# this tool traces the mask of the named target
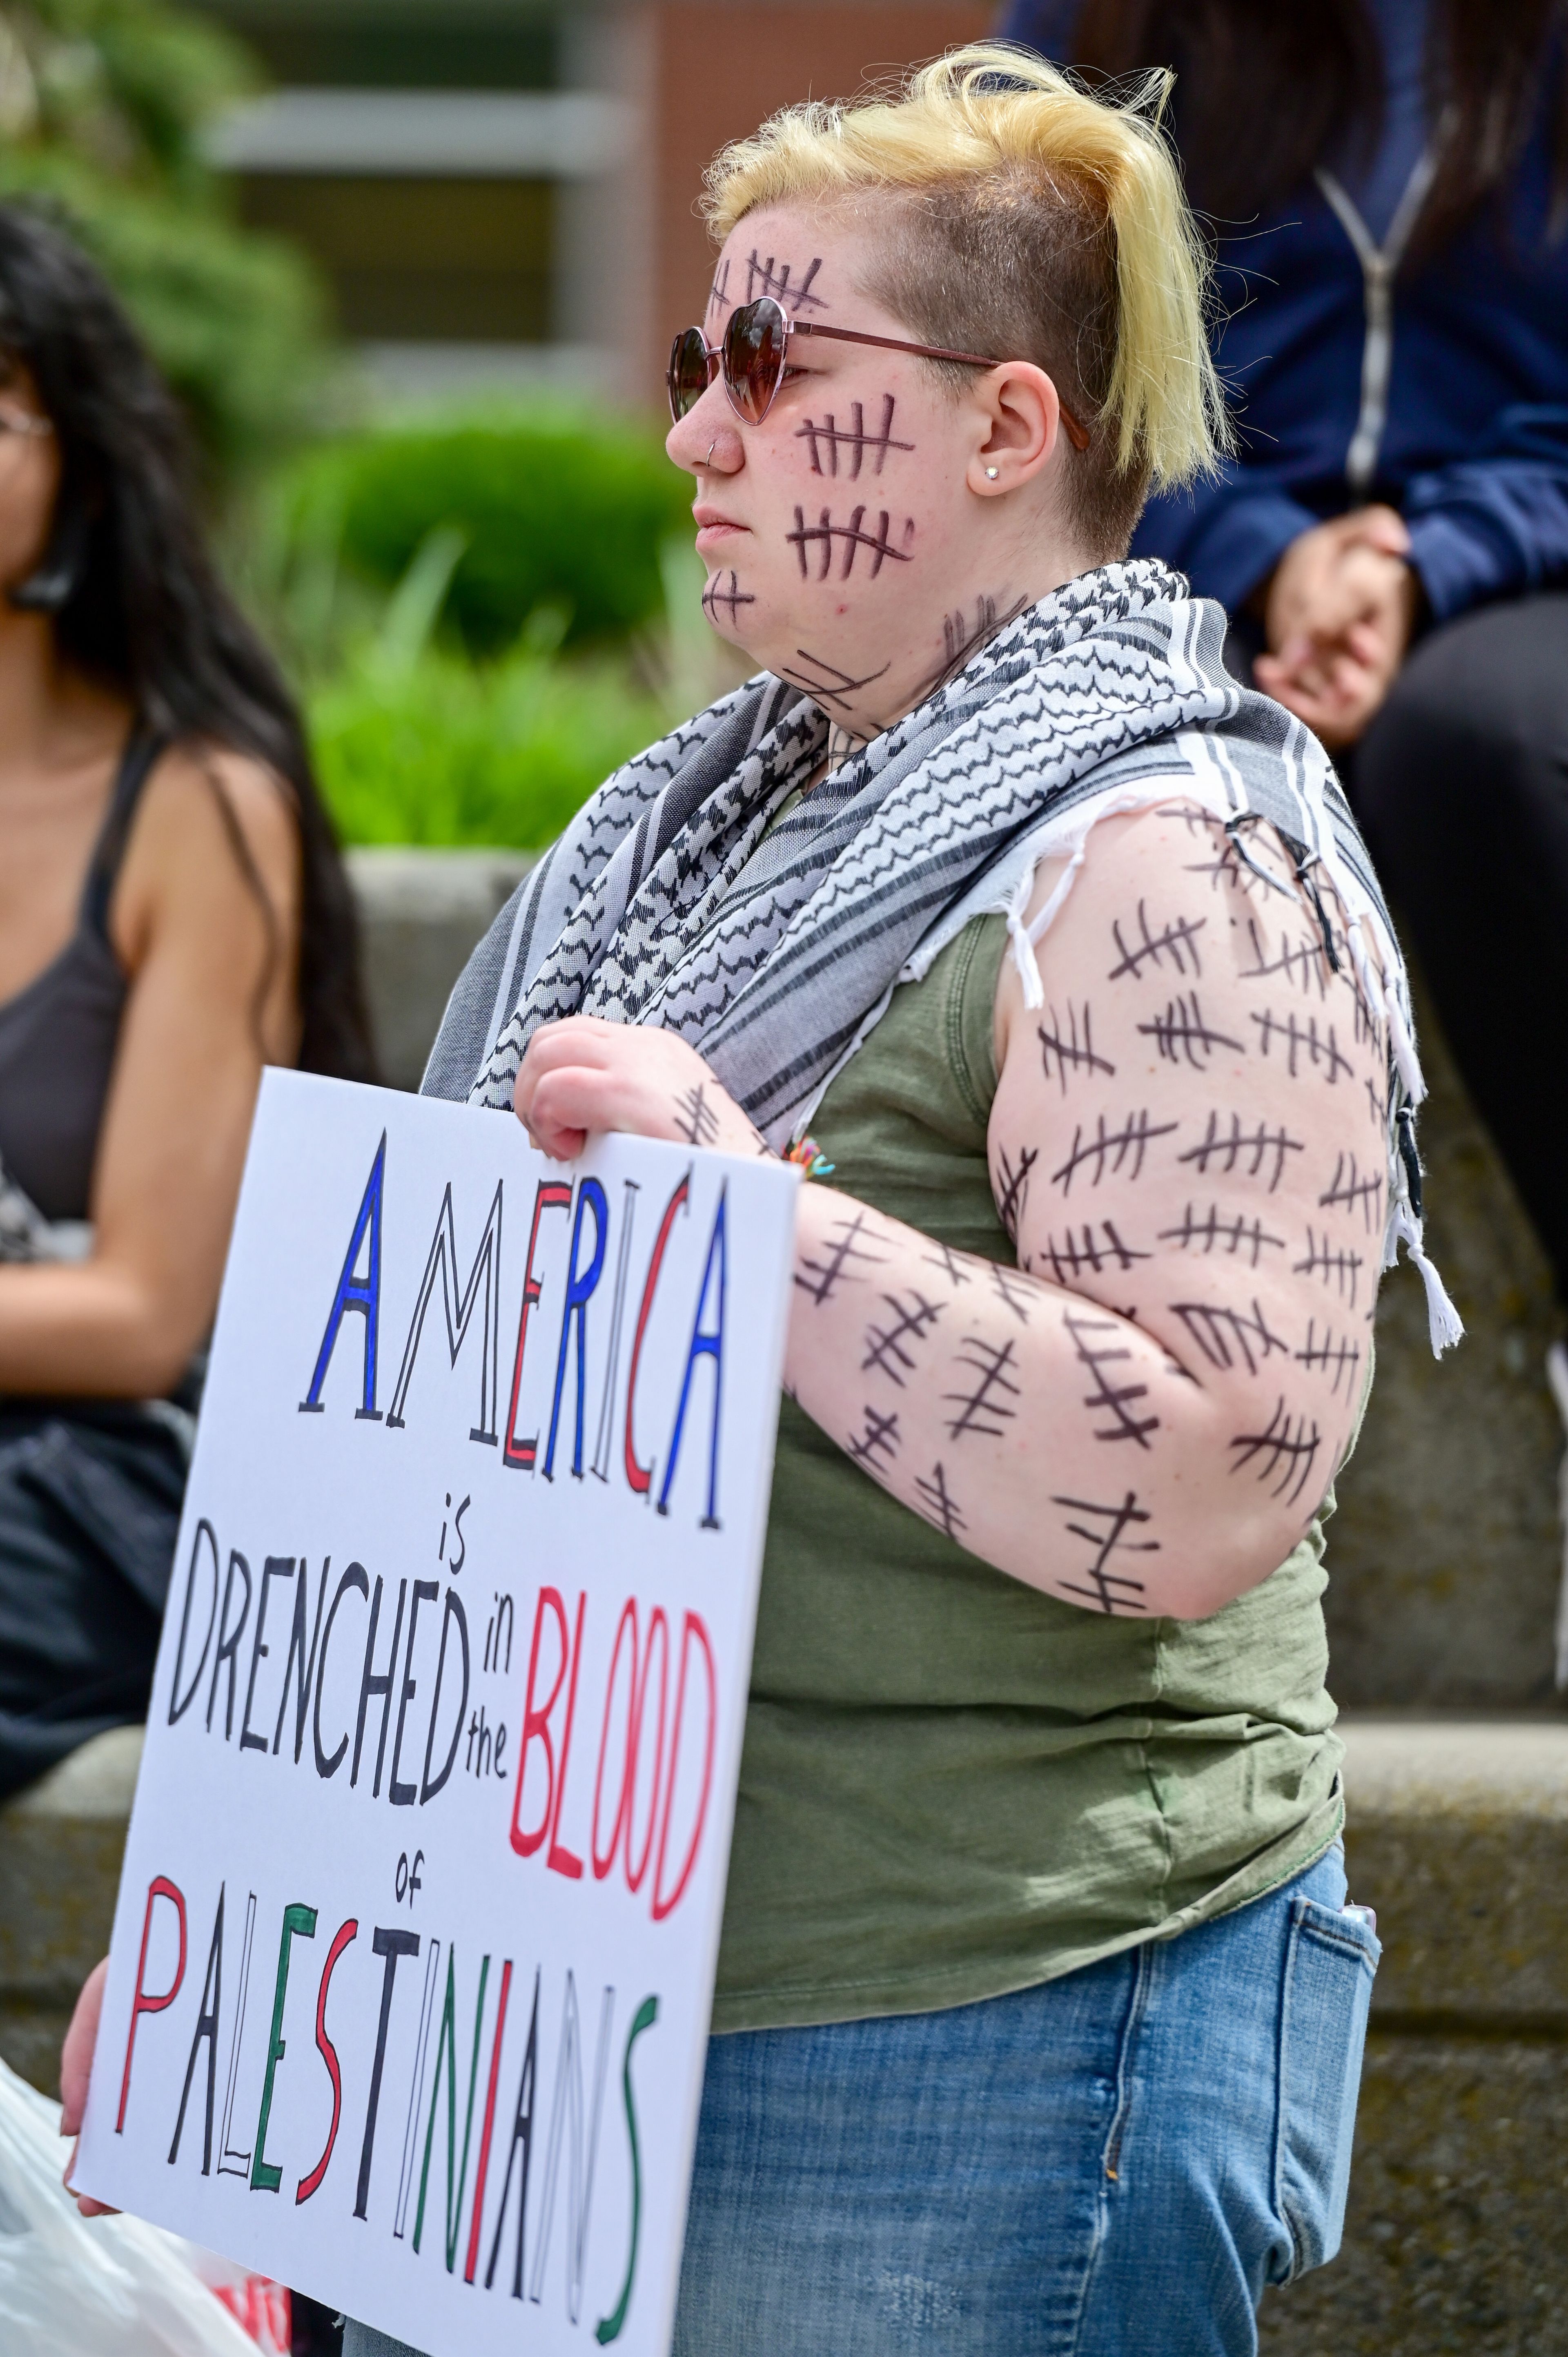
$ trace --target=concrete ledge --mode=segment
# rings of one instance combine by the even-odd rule
[[[469,954],[538,855],[504,849],[449,850],[374,846],[350,849],[347,861],[362,928],[367,988],[377,1047],[386,1080],[396,1087],[415,1090],[453,985]]]

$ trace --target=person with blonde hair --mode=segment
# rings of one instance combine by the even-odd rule
[[[556,1157],[612,1129],[800,1163],[794,1290],[746,1732],[674,2341],[681,2357],[1252,2351],[1262,2291],[1332,2255],[1339,2233],[1376,1938],[1367,1910],[1345,1906],[1339,1757],[1324,1674],[1322,1525],[1365,1402],[1378,1271],[1397,1239],[1421,1254],[1410,1110],[1420,1090],[1399,952],[1348,810],[1307,729],[1222,669],[1223,616],[1158,564],[1124,561],[1144,492],[1208,468],[1223,428],[1204,335],[1202,264],[1158,120],[1163,78],[1118,104],[1092,100],[1049,66],[982,45],[853,105],[790,107],[714,165],[706,206],[719,253],[705,320],[673,343],[669,453],[691,475],[710,619],[760,672],[608,780],[520,888],[456,986],[424,1081],[427,1092],[517,1114]],[[346,2357],[383,2357],[396,2343],[350,2324]],[[1455,1324],[1425,1258],[1435,1341]]]

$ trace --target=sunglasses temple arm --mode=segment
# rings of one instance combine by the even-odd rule
[[[791,334],[811,335],[879,348],[909,352],[922,357],[975,366],[989,370],[1003,364],[987,357],[944,348],[929,347],[900,339],[887,339],[858,331],[843,330],[819,323],[792,319],[789,322]],[[1091,436],[1063,401],[1058,396],[1063,427],[1072,447],[1080,452],[1088,448]]]

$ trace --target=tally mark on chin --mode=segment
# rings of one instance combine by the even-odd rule
[[[1094,1553],[1082,1576],[1088,1586],[1061,1579],[1054,1583],[1060,1592],[1082,1598],[1108,1615],[1118,1611],[1144,1612],[1145,1583],[1108,1568],[1113,1554],[1160,1552],[1159,1542],[1126,1537],[1128,1530],[1150,1523],[1151,1513],[1138,1505],[1136,1492],[1130,1489],[1119,1504],[1105,1505],[1065,1495],[1054,1495],[1051,1502],[1092,1519],[1097,1528],[1071,1520],[1065,1525],[1069,1534],[1084,1540]]]
[[[757,602],[754,594],[738,592],[736,570],[733,567],[728,570],[728,588],[721,587],[722,572],[717,572],[703,590],[701,602],[711,621],[716,621],[719,608],[725,609],[731,628],[736,625],[740,606]]]
[[[1234,1474],[1254,1467],[1259,1483],[1273,1483],[1272,1496],[1295,1504],[1309,1480],[1322,1441],[1317,1424],[1303,1415],[1291,1416],[1282,1394],[1264,1430],[1235,1436],[1229,1445],[1237,1454],[1230,1470]]]
[[[1101,1335],[1122,1337],[1126,1330],[1117,1320],[1087,1318],[1068,1310],[1063,1321],[1079,1358],[1094,1383],[1095,1389],[1081,1401],[1088,1409],[1110,1413],[1112,1425],[1093,1427],[1093,1437],[1110,1442],[1132,1439],[1141,1449],[1149,1449],[1148,1435],[1159,1427],[1158,1415],[1134,1415],[1132,1404],[1149,1395],[1146,1383],[1111,1383],[1105,1370],[1133,1358],[1133,1351],[1124,1340],[1100,1342],[1092,1338]]]
[[[1131,946],[1123,940],[1120,919],[1112,921],[1112,933],[1120,962],[1111,969],[1107,978],[1113,981],[1125,975],[1139,979],[1145,963],[1157,971],[1163,970],[1163,960],[1168,956],[1176,974],[1185,977],[1190,969],[1194,975],[1201,976],[1201,962],[1196,936],[1208,921],[1205,917],[1193,921],[1183,916],[1172,920],[1155,933],[1150,930],[1144,899],[1139,899],[1137,913],[1138,937]]]

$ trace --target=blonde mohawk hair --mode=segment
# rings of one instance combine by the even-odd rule
[[[707,172],[703,212],[719,242],[750,212],[775,204],[887,205],[893,216],[869,253],[866,285],[927,341],[1036,361],[1054,376],[1067,403],[1094,429],[1087,468],[1067,474],[1080,520],[1097,541],[1124,547],[1148,489],[1180,485],[1210,469],[1232,438],[1205,327],[1209,268],[1161,121],[1173,77],[1159,70],[1101,98],[1039,57],[1000,42],[964,46],[915,71],[901,86],[841,103],[808,102],[782,109],[748,139],[726,146]]]

